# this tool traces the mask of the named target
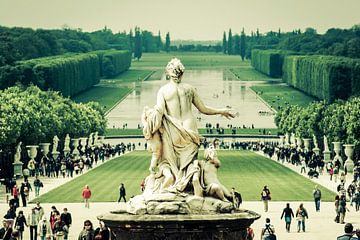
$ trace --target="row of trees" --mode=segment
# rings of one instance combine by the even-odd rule
[[[331,102],[337,99],[346,99],[351,96],[360,94],[360,60],[351,58],[330,56],[313,55],[307,56],[286,56],[284,60],[283,69],[283,81],[315,97]]]
[[[240,55],[243,61],[245,59],[246,55],[246,35],[243,28],[240,35],[238,34],[232,35],[232,31],[233,30],[229,29],[228,36],[228,38],[226,38],[226,33],[224,30],[222,45],[223,52],[224,54],[235,55]]]
[[[83,53],[98,50],[105,50],[110,49],[135,51],[135,45],[136,37],[140,38],[140,48],[142,52],[157,52],[161,50],[170,51],[170,34],[166,33],[166,40],[164,45],[161,38],[160,31],[157,36],[148,31],[135,28],[135,36],[132,30],[128,32],[122,32],[114,33],[106,27],[100,30],[92,32],[84,32],[80,29],[71,29],[65,26],[61,29],[48,30],[40,29],[34,30],[30,28],[25,28],[15,27],[11,28],[0,26],[0,66],[8,65],[12,65],[17,61],[49,56],[60,55],[66,53]],[[138,30],[138,37],[136,35]]]
[[[316,54],[340,56],[355,58],[360,58],[360,25],[356,25],[349,29],[340,29],[334,28],[328,29],[325,34],[318,34],[316,30],[312,28],[307,28],[303,33],[300,29],[289,32],[282,32],[280,28],[277,32],[272,31],[265,33],[260,33],[258,29],[254,32],[252,31],[250,35],[245,35],[244,28],[239,36],[239,34],[233,35],[230,28],[227,34],[224,30],[222,41],[222,50],[224,54],[235,55],[240,55],[250,59],[252,57],[250,52],[254,49],[277,49],[297,52],[301,54]]]
[[[50,142],[55,135],[62,139],[68,134],[72,137],[80,137],[87,136],[92,132],[98,131],[101,135],[104,131],[106,126],[106,121],[103,110],[98,103],[91,102],[86,104],[77,104],[67,98],[62,97],[59,93],[52,91],[43,91],[35,86],[31,86],[25,89],[17,86],[0,91],[0,101],[1,105],[0,118],[0,149],[13,149],[16,144],[21,141],[26,145],[37,144],[41,142]]]
[[[105,50],[107,51],[98,51],[90,53],[61,55],[52,57],[38,58],[18,62],[14,65],[7,65],[0,68],[0,89],[4,89],[18,83],[27,86],[30,84],[35,84],[44,90],[51,89],[59,91],[65,96],[72,96],[91,87],[99,82],[101,76],[108,77],[112,77],[128,69],[131,63],[131,55],[129,51]]]
[[[277,114],[275,118],[275,122],[282,133],[289,133],[293,132],[298,136],[304,138],[310,138],[314,135],[320,140],[324,135],[328,137],[329,142],[336,141],[347,143],[355,144],[358,153],[360,153],[360,121],[357,120],[360,119],[360,97],[354,97],[346,101],[339,100],[331,104],[326,103],[323,101],[319,102],[315,102],[306,107],[301,107],[296,105],[283,108]]]

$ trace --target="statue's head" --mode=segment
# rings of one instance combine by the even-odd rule
[[[173,80],[178,83],[181,81],[181,78],[185,70],[185,68],[179,59],[175,58],[172,58],[168,64],[167,64],[166,68],[166,72],[167,76],[168,76]]]

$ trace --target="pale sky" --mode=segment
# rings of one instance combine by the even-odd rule
[[[221,40],[223,32],[231,28],[233,33],[240,33],[242,28],[248,33],[259,28],[260,32],[277,31],[279,27],[284,31],[289,31],[300,28],[313,27],[321,33],[332,27],[347,28],[360,23],[360,0],[181,0],[177,1],[153,0],[0,0],[0,25],[10,27],[15,26],[51,29],[60,28],[65,24],[72,28],[80,28],[84,31],[93,31],[101,29],[106,26],[116,32],[130,29],[138,26],[142,29],[152,31],[155,35],[160,30],[164,39],[166,32],[170,32],[171,39],[196,40]]]

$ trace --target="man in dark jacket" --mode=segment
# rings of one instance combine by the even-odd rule
[[[360,239],[360,232],[353,232],[353,225],[351,223],[347,223],[344,228],[345,234],[337,237],[337,240],[356,240]],[[353,237],[354,234],[358,235],[357,236]]]
[[[119,190],[119,196],[118,203],[120,202],[122,198],[123,198],[126,203],[126,197],[125,199],[126,193],[126,191],[123,183],[121,183]]]
[[[69,229],[72,223],[72,218],[70,213],[69,213],[67,208],[65,208],[64,207],[63,212],[60,217],[62,222],[64,222],[65,225],[67,229],[67,231],[65,231],[64,238],[64,240],[67,240],[68,238]]]

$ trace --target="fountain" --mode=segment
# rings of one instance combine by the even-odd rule
[[[191,113],[191,105],[178,105],[177,99],[169,97],[169,93],[178,88],[182,91],[186,91],[179,83],[185,69],[178,59],[174,59],[167,65],[167,72],[170,77],[170,82],[158,91],[165,97],[153,108],[145,107],[141,118],[145,138],[151,146],[152,154],[149,169],[150,173],[145,180],[145,189],[143,193],[132,198],[128,201],[125,208],[98,216],[102,221],[114,231],[118,240],[145,239],[240,239],[246,230],[255,220],[259,219],[260,215],[252,211],[235,208],[234,204],[228,200],[233,196],[220,182],[217,177],[217,170],[220,165],[220,161],[217,157],[216,150],[216,142],[212,143],[205,152],[203,160],[198,158],[200,138],[194,123],[196,120]],[[221,109],[205,108],[195,105],[201,113],[213,115],[218,114],[230,118],[234,117],[228,108]],[[196,102],[200,101],[198,94],[182,94],[179,102]],[[180,124],[176,114],[172,115],[181,109],[189,124],[185,125]],[[169,113],[163,106],[170,106],[174,109]]]

